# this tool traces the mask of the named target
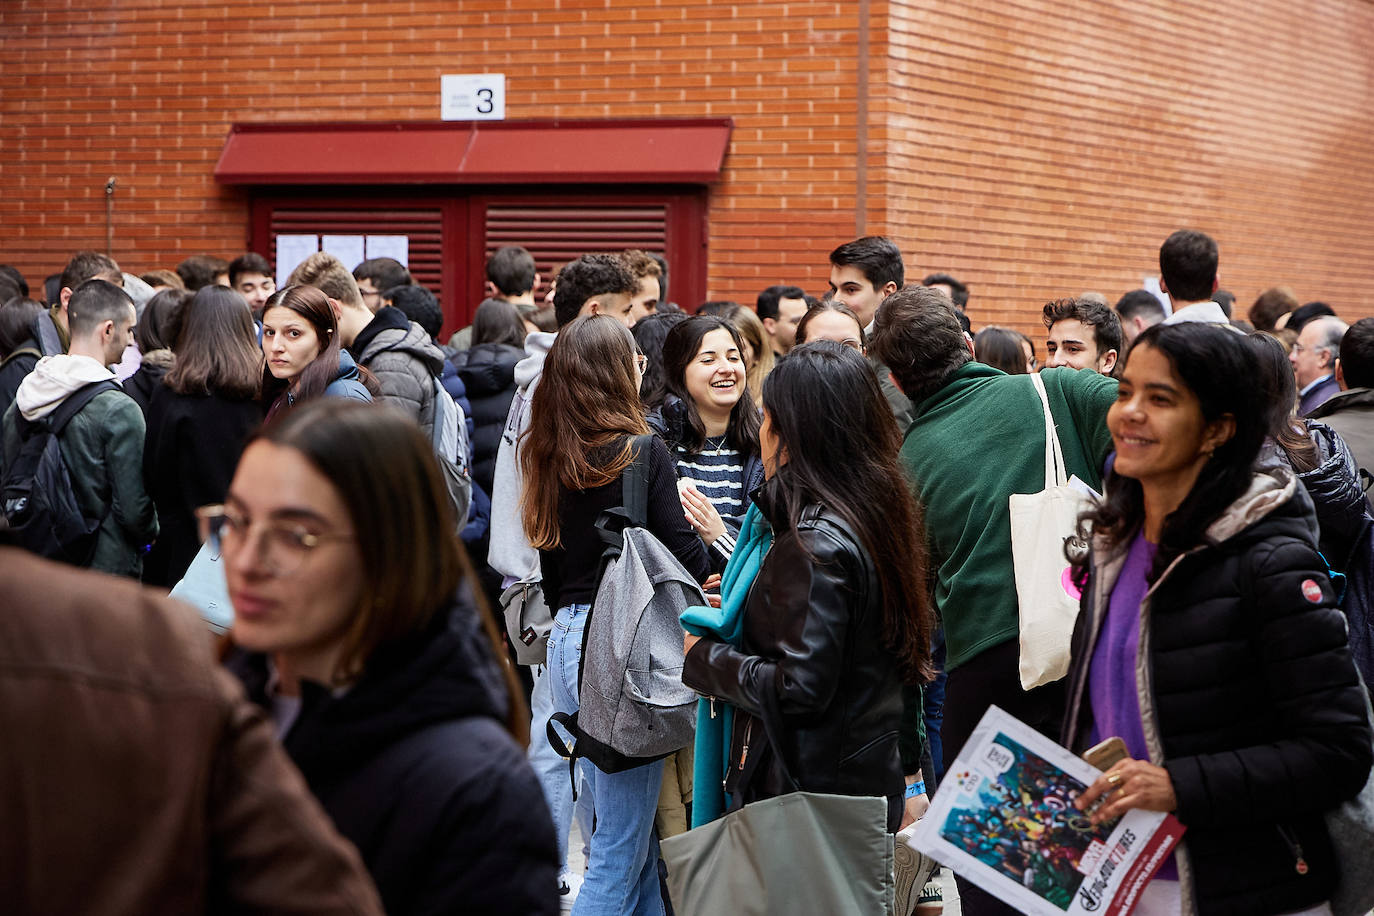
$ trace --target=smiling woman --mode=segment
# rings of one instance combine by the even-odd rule
[[[1258,359],[1240,334],[1198,323],[1150,327],[1135,340],[1123,366],[1118,397],[1106,417],[1117,452],[1103,502],[1087,516],[1092,548],[1072,651],[1064,744],[1079,751],[1109,737],[1122,738],[1130,754],[1087,789],[1076,803],[1098,823],[1133,808],[1173,812],[1188,829],[1182,845],[1191,869],[1168,860],[1142,894],[1139,913],[1179,913],[1191,901],[1199,912],[1321,914],[1339,876],[1323,814],[1364,786],[1372,763],[1364,694],[1348,650],[1345,623],[1315,544],[1310,503],[1289,464],[1260,455],[1268,426]]]
[[[750,503],[750,494],[764,479],[758,444],[759,414],[746,385],[744,344],[737,329],[723,318],[699,315],[681,322],[668,333],[662,350],[668,398],[648,416],[649,425],[666,441],[675,459],[683,508],[689,522],[709,547],[713,569],[720,572],[731,554],[740,523]]]
[[[556,913],[557,854],[548,812],[527,802],[541,792],[519,746],[527,740],[528,717],[488,611],[474,600],[470,566],[458,542],[443,479],[426,438],[409,418],[388,408],[320,398],[271,422],[245,450],[223,506],[201,511],[209,539],[222,555],[236,621],[230,634],[237,649],[226,663],[273,718],[285,748],[341,831],[356,845],[377,883],[388,913]]]

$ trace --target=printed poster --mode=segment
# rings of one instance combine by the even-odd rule
[[[910,844],[1000,899],[1026,913],[1053,916],[1060,914],[1130,914],[1143,888],[1172,851],[1185,829],[1172,815],[1138,810],[1096,826],[1072,805],[1073,799],[1100,775],[1100,771],[995,706],[989,709],[936,793]]]

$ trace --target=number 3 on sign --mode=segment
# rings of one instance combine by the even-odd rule
[[[505,74],[448,74],[441,76],[441,120],[505,120]]]

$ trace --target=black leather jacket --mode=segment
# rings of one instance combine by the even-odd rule
[[[726,784],[735,806],[795,790],[779,765],[778,754],[800,789],[824,793],[889,797],[889,830],[895,830],[901,818],[903,780],[897,739],[902,715],[901,680],[897,656],[883,644],[880,591],[875,568],[856,535],[836,514],[820,504],[807,506],[796,529],[790,529],[777,500],[776,477],[758,491],[756,502],[779,533],[750,590],[745,612],[741,648],[704,637],[686,657],[682,681],[704,695],[720,698],[738,707],[731,742],[731,770]],[[769,701],[780,718],[781,734],[767,734],[759,713]]]

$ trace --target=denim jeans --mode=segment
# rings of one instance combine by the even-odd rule
[[[664,912],[658,877],[658,846],[653,827],[663,772],[663,760],[614,774],[606,774],[584,759],[583,772],[592,802],[595,824],[591,837],[587,872],[573,911],[573,916],[661,916]],[[554,619],[548,647],[549,677],[555,711],[573,713],[579,708],[578,667],[589,605],[570,605],[560,609]]]
[[[573,784],[567,759],[559,755],[550,744],[547,737],[547,726],[554,710],[548,664],[533,667],[534,684],[531,700],[531,731],[527,757],[538,778],[554,822],[560,857],[560,877],[568,873],[568,850],[571,824],[575,811],[584,842],[588,841],[592,832],[592,805],[585,778],[580,779],[576,804],[573,799]],[[569,737],[560,731],[566,741]]]

